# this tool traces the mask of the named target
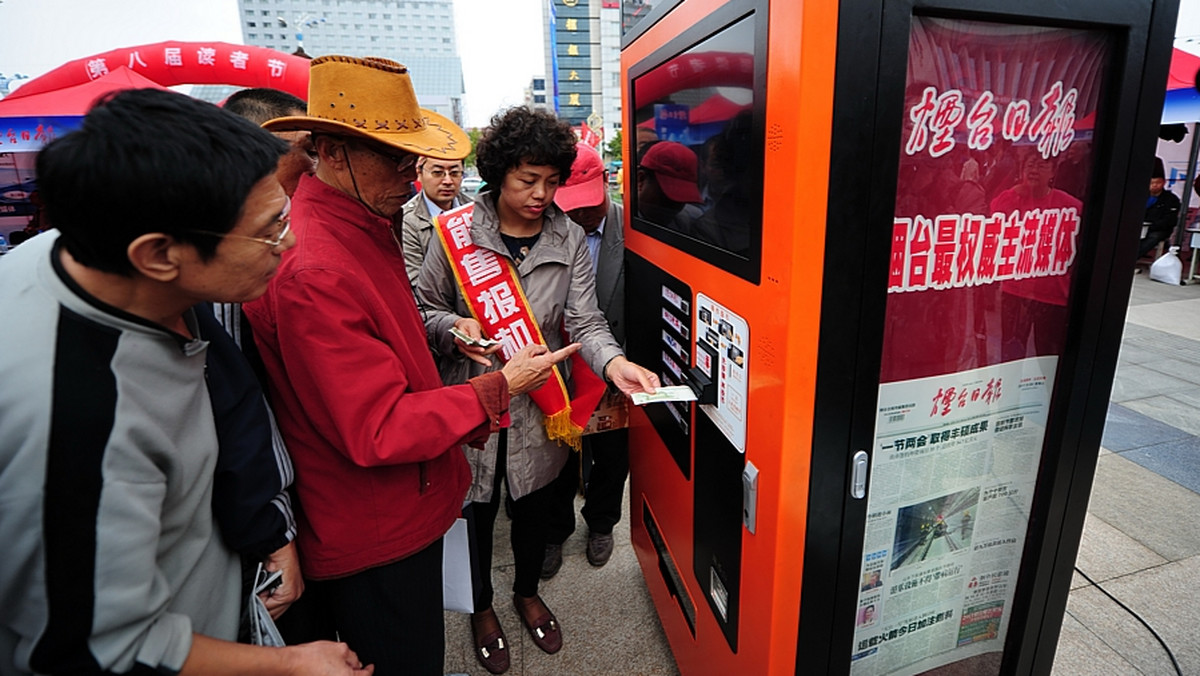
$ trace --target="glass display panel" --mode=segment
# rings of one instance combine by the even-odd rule
[[[604,7],[620,5],[621,13],[621,26],[622,36],[626,34],[640,22],[653,14],[655,9],[660,9],[664,6],[673,4],[679,0],[624,0],[620,2],[616,0],[604,0]]]
[[[751,14],[733,22],[633,78],[632,117],[634,168],[630,175],[635,228],[704,258],[706,248],[745,261],[757,257],[761,235],[762,189],[761,131],[756,121],[755,15]],[[706,258],[721,266],[723,260]]]
[[[1095,222],[1084,213],[1093,169],[1092,138],[1112,44],[1106,32],[913,16],[909,43],[879,394],[852,657],[852,674],[918,674],[947,667],[954,674],[999,674],[1035,491],[1057,368],[1064,349],[1077,255]]]

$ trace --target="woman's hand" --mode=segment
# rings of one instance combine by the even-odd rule
[[[498,344],[487,347],[476,345],[469,345],[455,336],[454,341],[460,352],[466,357],[486,367],[491,366],[493,362],[490,357],[502,347]],[[482,328],[479,322],[472,318],[460,318],[454,322],[454,327],[476,341],[484,338]]]
[[[623,356],[617,356],[608,362],[605,368],[605,378],[612,383],[623,393],[628,396],[638,392],[653,393],[661,385],[657,375],[645,368],[630,361]]]

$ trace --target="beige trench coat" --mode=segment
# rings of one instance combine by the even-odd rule
[[[547,209],[540,238],[517,269],[523,289],[549,347],[556,350],[565,344],[559,327],[563,327],[572,342],[582,343],[581,356],[596,374],[603,374],[604,365],[622,352],[597,306],[594,273],[582,228],[572,222],[554,205]],[[427,335],[440,359],[440,368],[446,384],[458,384],[485,371],[502,367],[497,354],[490,369],[461,357],[448,331],[459,318],[470,316],[438,237],[432,238],[415,287],[425,311]],[[513,398],[510,405],[511,426],[508,430],[507,478],[510,491],[515,500],[552,482],[565,463],[570,448],[549,440],[542,425],[543,414],[528,395]],[[491,435],[483,451],[463,446],[473,472],[473,483],[467,499],[486,503],[491,497],[496,465],[497,435]],[[499,222],[491,194],[484,193],[476,202],[471,232],[474,243],[512,260],[499,234]]]

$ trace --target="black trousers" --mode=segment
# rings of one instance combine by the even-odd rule
[[[1146,236],[1140,239],[1138,257],[1139,259],[1145,256],[1161,242],[1166,241],[1170,244],[1169,240],[1173,230],[1165,231],[1149,231]]]
[[[511,543],[514,558],[515,576],[513,592],[524,597],[537,596],[542,562],[544,557],[547,531],[547,516],[553,504],[555,481],[512,502]],[[494,538],[494,526],[501,499],[501,480],[506,476],[507,444],[507,433],[502,431],[499,436],[496,470],[491,499],[488,503],[474,502],[464,511],[470,534],[475,609],[479,612],[493,606],[494,592],[491,578]]]
[[[585,501],[581,513],[591,533],[611,534],[616,524],[620,521],[622,500],[629,468],[628,429],[619,429],[583,437],[583,454],[572,453],[555,483],[554,501],[549,518],[548,544],[561,544],[575,531],[574,498],[581,481],[581,462]]]
[[[442,593],[442,559],[443,543],[440,539],[419,552],[399,561],[335,580],[307,581],[304,595],[279,619],[278,626],[288,645],[316,640],[340,640],[354,650],[364,664],[374,664],[376,676],[409,675],[444,676],[444,658],[445,638]]]

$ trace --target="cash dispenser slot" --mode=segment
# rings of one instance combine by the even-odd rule
[[[658,568],[668,591],[677,604],[694,639],[695,629],[696,612],[695,605],[687,591],[677,566],[667,547],[647,502],[643,501],[643,521],[658,558]]]

